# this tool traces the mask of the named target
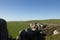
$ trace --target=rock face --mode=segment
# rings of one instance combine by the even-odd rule
[[[0,40],[8,40],[8,32],[7,27],[7,23],[4,19],[0,19]]]
[[[22,30],[21,32],[18,38],[20,39],[18,40],[45,40],[45,38],[46,34],[41,31],[35,30],[36,31],[32,31],[29,27],[29,29],[26,30],[28,31]]]
[[[37,23],[31,23],[30,26],[30,28],[28,28],[25,30],[20,31],[19,34],[16,39],[19,40],[45,40],[45,38],[46,34],[40,29],[44,29],[46,27],[44,25]]]

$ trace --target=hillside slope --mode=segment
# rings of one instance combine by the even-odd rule
[[[50,20],[37,20],[25,21],[13,21],[7,22],[7,25],[10,36],[11,34],[14,38],[15,37],[18,35],[19,31],[20,31],[29,27],[29,23],[34,22],[39,22],[44,24],[48,24],[46,25],[50,24],[54,24],[57,25],[55,24],[60,25],[60,19],[54,19],[56,20],[52,19]],[[53,26],[52,25],[52,27],[53,27]],[[48,38],[47,37],[47,39],[48,39]]]

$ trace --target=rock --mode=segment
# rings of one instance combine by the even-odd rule
[[[0,19],[0,40],[8,40],[8,32],[7,27],[7,23],[4,19]]]

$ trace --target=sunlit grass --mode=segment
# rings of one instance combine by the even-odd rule
[[[14,37],[16,37],[18,35],[19,31],[20,31],[29,27],[29,23],[32,22],[38,22],[43,23],[54,24],[58,24],[59,25],[60,24],[60,20],[31,20],[33,21],[28,21],[22,22],[18,21],[14,22],[7,22],[7,25],[9,34],[13,36]],[[60,35],[56,35],[58,36],[53,36],[47,37],[47,39],[45,40],[60,40]]]

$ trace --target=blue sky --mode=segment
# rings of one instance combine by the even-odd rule
[[[51,19],[60,19],[60,0],[0,0],[0,18],[2,18],[8,21],[19,21],[32,20],[38,20]]]

